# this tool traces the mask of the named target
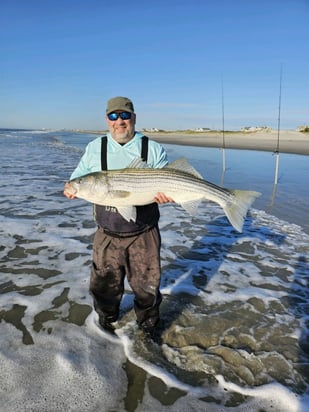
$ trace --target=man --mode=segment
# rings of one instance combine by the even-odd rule
[[[113,323],[118,319],[121,300],[124,292],[124,279],[126,275],[135,297],[134,307],[139,327],[152,336],[159,321],[159,308],[162,298],[159,290],[161,274],[160,261],[160,252],[161,240],[158,226],[159,216],[158,204],[173,201],[162,193],[158,193],[151,205],[137,206],[137,217],[136,222],[128,222],[118,213],[116,208],[106,206],[94,205],[94,217],[98,226],[94,239],[90,286],[94,301],[94,307],[99,316],[99,321],[102,327],[112,332],[114,331]],[[168,164],[167,154],[161,145],[145,137],[140,133],[135,131],[136,117],[132,101],[125,97],[114,97],[108,101],[106,111],[106,120],[109,130],[106,137],[96,139],[88,144],[84,153],[77,167],[71,175],[71,179],[104,169],[119,169],[127,167],[133,160],[146,154],[149,166],[155,168],[161,168]],[[64,195],[70,199],[76,197],[67,192],[65,184]]]

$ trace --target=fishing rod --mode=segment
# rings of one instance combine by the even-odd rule
[[[278,119],[277,138],[277,142],[276,149],[274,153],[276,155],[276,159],[275,176],[274,184],[277,185],[278,179],[279,162],[280,142],[280,131],[281,111],[281,104],[282,84],[282,66],[281,64],[280,71],[280,76],[279,95],[279,100],[278,115]]]
[[[221,89],[222,113],[222,166],[223,174],[224,174],[226,169],[225,150],[225,119],[224,100],[224,91],[223,78],[221,78]]]

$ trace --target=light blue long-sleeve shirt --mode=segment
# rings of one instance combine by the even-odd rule
[[[142,133],[136,132],[134,138],[124,145],[119,144],[112,138],[110,133],[107,134],[107,165],[109,170],[121,169],[126,167],[135,159],[141,157]],[[99,137],[88,144],[82,157],[78,165],[70,177],[71,180],[89,173],[96,172],[101,170],[101,137]],[[167,165],[168,161],[166,152],[160,144],[150,139],[148,140],[148,155],[147,164],[153,168],[161,168]]]

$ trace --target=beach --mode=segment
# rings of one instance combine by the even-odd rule
[[[228,131],[224,132],[216,131],[206,131],[202,132],[190,131],[159,131],[155,132],[144,129],[140,132],[161,143],[215,148],[220,148],[244,150],[264,151],[271,152],[278,152],[294,154],[309,155],[309,133],[302,132],[295,130],[287,130],[253,131],[243,132],[245,131]],[[102,135],[106,134],[107,130],[102,130],[98,131],[94,130],[88,131],[85,130],[77,132],[84,133],[88,133]]]
[[[164,142],[170,162],[185,157],[196,170],[210,182],[229,188],[254,190],[261,193],[246,217],[242,234],[235,231],[219,205],[204,201],[193,217],[178,205],[165,204],[160,207],[160,228],[162,237],[161,260],[162,271],[161,288],[163,299],[161,310],[163,325],[161,346],[142,340],[136,326],[132,292],[127,282],[114,338],[100,329],[89,291],[89,283],[94,227],[92,204],[81,200],[70,201],[63,196],[63,187],[83,153],[88,142],[105,133],[5,129],[0,132],[0,182],[2,190],[0,221],[1,246],[0,251],[0,317],[2,332],[0,336],[0,362],[2,374],[0,381],[0,412],[32,411],[61,412],[65,410],[80,412],[116,410],[120,412],[140,412],[206,410],[210,412],[239,411],[305,412],[309,409],[308,280],[309,229],[308,215],[309,189],[305,183],[309,178],[308,159],[306,155],[281,153],[278,184],[274,184],[275,161],[271,146],[260,146],[251,151],[246,144],[240,150],[226,150],[226,170],[222,170],[221,136],[145,133],[155,139],[171,139]],[[231,137],[233,144],[244,142],[246,135],[239,140]],[[304,142],[308,135],[299,134]],[[257,133],[248,137],[257,140]],[[294,144],[292,152],[301,145]],[[277,142],[274,134],[272,144]]]
[[[277,129],[267,132],[224,132],[224,148],[231,149],[252,150],[273,152],[277,151],[278,133]],[[185,133],[169,132],[165,133],[159,132],[148,132],[147,130],[146,135],[161,143],[176,144],[194,146],[223,148],[223,133],[217,132],[205,132]],[[283,130],[279,132],[279,152],[295,154],[309,155],[309,134],[291,130]]]

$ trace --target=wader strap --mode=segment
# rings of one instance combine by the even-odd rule
[[[107,136],[103,136],[101,140],[101,170],[107,170]],[[142,138],[141,157],[143,161],[147,162],[148,156],[148,140],[149,140],[147,136],[143,136]]]
[[[147,136],[143,136],[142,139],[142,140],[141,157],[143,161],[147,162],[148,154],[148,140],[149,140]]]
[[[101,170],[107,170],[107,136],[103,136],[101,140]]]

